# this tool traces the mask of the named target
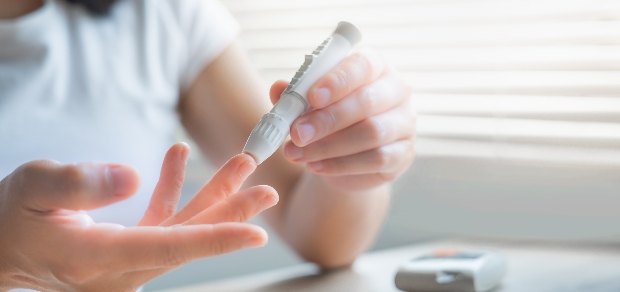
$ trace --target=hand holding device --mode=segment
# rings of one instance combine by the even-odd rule
[[[416,114],[413,107],[412,88],[382,55],[370,49],[362,49],[348,56],[317,79],[304,79],[315,82],[307,90],[307,95],[300,95],[306,98],[310,109],[294,120],[290,128],[291,141],[285,142],[284,149],[285,157],[292,163],[303,164],[331,187],[347,192],[365,191],[395,180],[411,165],[415,155],[414,147],[416,122]],[[293,79],[290,85],[287,81],[277,81],[272,85],[270,93],[271,101],[277,106],[272,110],[273,116],[266,115],[262,120],[271,120],[270,124],[277,124],[279,131],[275,130],[276,126],[260,128],[267,123],[260,122],[251,135],[245,148],[246,152],[252,153],[260,163],[275,150],[288,131],[288,120],[276,118],[279,105],[292,104],[290,108],[298,108],[297,97],[286,92],[303,80]],[[256,142],[261,135],[266,135],[275,141]],[[293,102],[282,101],[285,97]],[[298,109],[293,117],[302,110]]]
[[[259,165],[275,152],[280,146],[288,135],[292,123],[309,108],[308,97],[308,91],[315,82],[347,57],[352,49],[361,39],[361,32],[352,24],[344,21],[339,23],[334,32],[318,47],[309,55],[305,55],[305,61],[296,73],[287,87],[281,95],[279,100],[269,113],[265,114],[250,134],[243,151],[252,155]]]

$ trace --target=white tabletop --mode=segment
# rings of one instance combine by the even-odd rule
[[[549,291],[576,292],[620,292],[620,245],[551,243],[468,241],[441,241],[419,244],[365,254],[356,261],[352,268],[322,273],[313,264],[306,264],[208,283],[201,285],[185,287],[166,291],[186,292],[209,291],[372,291],[400,291],[394,285],[394,276],[399,265],[403,262],[438,248],[477,249],[483,248],[495,250],[505,255],[508,261],[508,271],[501,284],[494,292],[545,292]]]

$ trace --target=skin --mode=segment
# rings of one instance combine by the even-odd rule
[[[15,283],[36,289],[62,291],[83,290],[131,291],[155,277],[192,260],[264,244],[267,236],[262,229],[243,222],[261,212],[278,233],[300,256],[325,268],[349,266],[356,257],[372,244],[388,211],[390,196],[390,184],[410,166],[414,158],[415,114],[411,104],[411,86],[400,79],[396,71],[376,52],[369,50],[355,52],[314,84],[308,95],[312,109],[293,123],[290,139],[271,157],[258,167],[249,155],[238,155],[251,131],[263,114],[269,111],[287,85],[287,81],[276,81],[268,91],[242,49],[235,41],[204,69],[191,88],[181,96],[178,108],[182,123],[208,159],[222,168],[185,208],[176,212],[186,157],[184,143],[173,146],[165,158],[159,183],[140,226],[127,228],[116,225],[91,223],[82,211],[101,207],[130,196],[137,189],[137,175],[131,166],[85,164],[64,166],[48,161],[29,162],[0,182],[0,233],[11,235],[0,237],[0,288],[15,287]],[[125,169],[119,193],[115,193],[105,181],[105,168]],[[246,177],[248,190],[237,192]],[[0,0],[1,3],[30,2],[22,0]],[[6,15],[5,5],[0,5],[0,15]]]
[[[288,243],[304,258],[327,268],[346,266],[371,245],[388,211],[390,183],[408,168],[414,157],[415,114],[411,106],[411,87],[400,79],[392,68],[374,51],[362,51],[353,54],[318,81],[309,91],[309,102],[316,110],[307,113],[293,123],[291,133],[292,140],[285,142],[283,147],[263,163],[249,180],[249,184],[265,184],[274,187],[280,195],[280,203],[263,215],[284,240]],[[271,103],[260,93],[265,91],[259,77],[239,45],[235,43],[207,67],[187,95],[182,98],[179,108],[184,126],[206,155],[216,165],[223,163],[222,158],[233,155],[241,150],[249,134],[264,113],[268,112],[288,83],[284,81],[275,82],[270,89]],[[299,129],[301,124],[310,124],[316,128],[314,137],[302,142]],[[324,87],[329,88],[332,97],[321,104],[315,91]],[[294,157],[291,152],[301,152],[301,157]],[[243,86],[237,86],[237,80],[244,80]],[[316,165],[320,163],[325,167],[319,170]]]
[[[18,287],[46,291],[135,291],[149,280],[196,259],[232,252],[244,248],[263,246],[268,236],[262,228],[244,222],[277,203],[279,195],[269,186],[256,186],[239,192],[240,185],[257,168],[253,158],[246,154],[239,154],[228,161],[196,195],[193,200],[201,202],[204,209],[192,208],[192,203],[177,213],[176,208],[180,195],[189,148],[185,143],[178,143],[171,147],[165,156],[159,181],[154,191],[148,208],[137,228],[107,223],[96,223],[83,211],[103,207],[131,196],[139,186],[138,172],[129,165],[88,163],[64,165],[48,160],[32,161],[21,166],[0,182],[0,232],[3,236],[0,242],[0,291]],[[184,216],[172,216],[176,213]]]
[[[0,19],[13,19],[31,12],[39,8],[43,5],[43,1],[39,0],[27,0],[23,1],[9,0],[0,0]]]

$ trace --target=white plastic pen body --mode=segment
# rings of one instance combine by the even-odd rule
[[[305,62],[296,73],[288,87],[284,91],[279,100],[269,113],[265,114],[250,134],[243,151],[253,156],[259,164],[272,155],[280,146],[289,133],[292,123],[308,109],[309,105],[307,97],[310,87],[321,77],[327,73],[347,57],[353,48],[361,39],[361,34],[355,26],[347,22],[340,22],[332,35],[328,38],[310,55],[306,55]]]

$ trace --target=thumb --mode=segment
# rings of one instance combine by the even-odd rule
[[[17,188],[10,188],[26,206],[35,210],[45,211],[55,209],[89,210],[105,206],[127,198],[137,191],[140,179],[137,170],[131,166],[119,164],[85,163],[63,165],[57,162],[48,160],[39,160],[27,163],[21,166],[9,177],[11,186],[17,186]]]
[[[271,102],[275,105],[280,98],[280,97],[282,93],[286,88],[288,86],[289,82],[284,80],[279,80],[275,82],[274,83],[270,89],[270,98]]]

